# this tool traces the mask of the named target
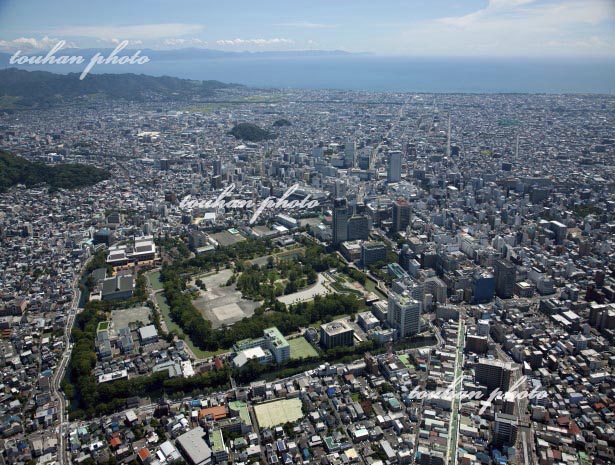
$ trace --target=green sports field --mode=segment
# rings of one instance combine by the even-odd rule
[[[303,337],[299,337],[297,338],[288,340],[290,347],[290,353],[291,359],[296,359],[312,357],[317,357],[318,353],[307,340]]]
[[[257,417],[258,423],[261,428],[269,428],[290,422],[294,422],[303,417],[302,408],[302,401],[298,398],[291,399],[286,399],[255,405],[254,410]]]

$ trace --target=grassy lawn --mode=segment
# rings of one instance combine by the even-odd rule
[[[366,290],[375,294],[380,298],[386,300],[386,297],[380,291],[376,289],[376,283],[370,279],[366,279],[365,288]]]
[[[314,357],[318,356],[318,353],[304,337],[300,337],[288,340],[290,347],[291,359],[297,359],[301,358]]]
[[[414,368],[414,366],[410,360],[408,355],[406,354],[402,354],[398,356],[398,357],[407,368]]]
[[[292,399],[286,399],[260,404],[254,406],[254,411],[257,417],[258,423],[261,428],[269,428],[289,422],[294,422],[303,417],[301,399],[294,398]]]
[[[106,331],[108,330],[110,325],[108,321],[102,321],[98,324],[97,331],[98,332],[102,331]]]
[[[362,297],[362,292],[359,291],[355,289],[352,289],[343,285],[338,282],[333,282],[332,284],[331,282],[331,287],[336,291],[340,293],[345,293],[354,295],[358,297]]]
[[[197,348],[195,354],[198,352],[200,358],[208,358],[212,357],[229,352],[229,349],[219,349],[215,351],[204,351],[200,349]],[[189,342],[190,346],[194,350],[192,343],[189,339],[187,336],[185,342]]]

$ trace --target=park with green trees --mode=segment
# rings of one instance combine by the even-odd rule
[[[332,294],[288,307],[276,299],[279,295],[289,294],[316,282],[318,273],[334,268],[344,269],[364,283],[366,277],[356,270],[345,267],[334,254],[327,254],[323,247],[302,238],[303,254],[297,254],[295,260],[281,260],[276,264],[272,258],[264,265],[251,265],[248,261],[275,251],[272,242],[265,240],[249,240],[227,247],[218,248],[212,253],[176,261],[163,267],[161,274],[165,295],[170,308],[170,316],[198,348],[208,351],[231,348],[237,341],[259,334],[267,327],[276,326],[285,335],[295,332],[299,329],[335,316],[354,314],[365,309],[364,301],[351,295]],[[229,285],[235,280],[244,297],[263,302],[252,317],[242,319],[231,326],[214,329],[211,322],[203,318],[202,314],[193,304],[192,297],[187,288],[188,276],[197,273],[207,272],[222,267],[232,267],[235,273]]]
[[[264,329],[275,326],[285,335],[296,333],[299,329],[331,321],[340,316],[352,316],[367,309],[363,300],[351,294],[329,294],[287,307],[254,283],[254,276],[265,277],[271,283],[268,273],[274,272],[281,278],[303,284],[314,278],[316,273],[334,268],[359,282],[365,282],[366,277],[363,273],[340,262],[334,254],[326,254],[324,248],[308,241],[302,242],[303,254],[298,254],[295,262],[280,261],[278,269],[271,260],[262,266],[255,267],[245,262],[275,252],[276,248],[269,240],[250,240],[231,246],[217,249],[214,253],[190,257],[177,241],[166,240],[163,245],[165,251],[174,250],[174,261],[164,265],[161,271],[161,278],[172,318],[190,338],[194,345],[207,351],[230,350],[236,342],[262,333]],[[240,383],[246,383],[259,378],[286,377],[316,366],[324,360],[332,362],[351,361],[368,351],[377,352],[384,350],[373,341],[366,341],[351,347],[337,347],[324,351],[318,348],[318,356],[291,360],[281,365],[262,365],[250,363],[240,369],[226,367],[189,378],[169,378],[165,372],[99,384],[93,375],[97,359],[95,348],[96,330],[99,322],[108,320],[110,310],[147,300],[144,276],[139,274],[134,298],[110,303],[98,301],[87,302],[77,317],[71,334],[74,345],[71,360],[61,387],[70,401],[72,418],[89,418],[123,409],[129,397],[178,397],[228,388],[231,378]],[[247,271],[249,277],[242,280],[242,291],[262,298],[263,302],[252,317],[241,320],[231,326],[214,329],[195,307],[187,284],[191,276],[221,267],[232,267],[240,277]],[[106,266],[102,251],[93,258],[86,271],[85,277],[94,269]],[[404,341],[409,345],[430,343],[430,341]]]

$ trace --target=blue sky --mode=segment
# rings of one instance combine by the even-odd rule
[[[48,50],[60,39],[75,47],[107,48],[122,40],[129,40],[131,47],[165,49],[198,47],[233,51],[294,50],[316,49],[374,53],[384,55],[433,56],[487,56],[494,57],[529,56],[582,56],[615,57],[615,0],[285,0],[237,0],[233,1],[185,0],[142,0],[94,2],[85,0],[0,0],[0,50],[29,52],[35,50]]]

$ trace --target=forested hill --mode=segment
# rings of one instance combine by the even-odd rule
[[[247,141],[256,142],[262,141],[270,139],[277,137],[275,134],[263,129],[256,125],[251,123],[239,123],[232,128],[228,133],[239,139]]]
[[[109,177],[109,172],[92,166],[80,164],[73,164],[47,165],[43,163],[33,162],[6,152],[0,152],[0,193],[5,192],[11,187],[18,184],[23,184],[29,187],[45,184],[53,190],[60,188],[69,189],[93,185]]]
[[[182,79],[167,76],[157,77],[140,74],[88,74],[85,79],[79,80],[79,73],[59,74],[42,71],[29,71],[13,68],[0,70],[0,104],[0,109],[11,104],[13,109],[32,107],[44,107],[81,97],[93,96],[134,101],[142,101],[147,98],[174,99],[211,96],[215,90],[238,85],[224,83],[217,81],[198,81]]]

